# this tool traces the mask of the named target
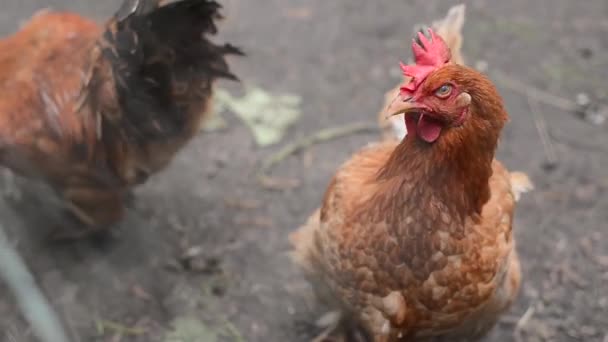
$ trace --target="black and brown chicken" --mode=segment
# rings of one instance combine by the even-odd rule
[[[225,60],[226,55],[243,55],[239,49],[229,44],[215,44],[209,38],[217,32],[216,21],[221,19],[219,3],[208,0],[184,0],[163,4],[158,0],[127,0],[104,27],[75,13],[42,11],[35,15],[15,34],[0,40],[0,125],[0,162],[18,174],[43,180],[55,190],[63,200],[69,219],[51,234],[54,239],[80,238],[102,231],[123,219],[126,201],[134,187],[145,182],[149,176],[165,168],[179,150],[193,138],[210,115],[214,82],[221,78],[236,80]]]

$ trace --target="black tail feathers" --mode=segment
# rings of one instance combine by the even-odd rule
[[[221,6],[214,0],[182,0],[163,5],[159,4],[160,0],[125,0],[124,4],[108,24],[105,32],[99,43],[102,60],[112,71],[120,113],[113,116],[113,121],[120,120],[119,124],[130,130],[129,135],[135,138],[139,135],[146,139],[162,138],[172,134],[179,134],[193,104],[202,103],[208,100],[211,94],[211,86],[214,79],[223,78],[237,80],[236,76],[231,72],[225,59],[226,55],[244,55],[240,49],[229,44],[216,45],[209,38],[217,33],[216,21],[223,18],[219,12]]]

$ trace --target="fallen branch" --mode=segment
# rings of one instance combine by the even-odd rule
[[[584,142],[569,138],[565,135],[552,131],[554,132],[550,132],[550,135],[553,140],[558,142],[571,148],[577,150],[598,152],[602,152],[606,153],[608,152],[608,148],[606,148],[602,141],[593,143]],[[586,139],[590,141],[592,139]]]
[[[28,269],[24,261],[10,243],[2,226],[0,226],[0,277],[9,287],[16,299],[18,306],[39,340],[45,342],[68,342],[69,340],[61,324],[59,319],[42,292],[35,282],[34,278]]]
[[[521,95],[529,97],[541,103],[552,106],[567,112],[575,112],[579,107],[575,101],[560,97],[524,83],[524,82],[517,80],[498,70],[494,70],[491,74],[493,75],[496,81],[508,89],[518,93]]]
[[[349,135],[358,133],[378,130],[377,124],[369,123],[354,123],[347,125],[323,129],[313,134],[286,145],[276,153],[264,160],[259,171],[259,178],[263,179],[270,169],[291,155],[294,154],[315,144],[329,141]]]

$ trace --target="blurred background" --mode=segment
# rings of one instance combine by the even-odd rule
[[[136,190],[137,201],[111,241],[104,243],[81,242],[57,246],[42,242],[41,229],[59,218],[45,187],[2,170],[1,222],[12,244],[23,257],[74,341],[308,341],[317,331],[314,322],[324,308],[314,301],[310,288],[288,258],[287,236],[318,206],[333,171],[356,150],[379,137],[378,130],[357,130],[333,140],[309,146],[273,164],[263,182],[255,177],[264,161],[292,142],[331,127],[345,127],[357,123],[374,125],[386,92],[402,79],[397,63],[410,57],[409,45],[416,25],[442,18],[455,1],[407,0],[346,1],[223,0],[225,18],[218,37],[243,48],[249,57],[229,60],[243,84],[221,83],[217,106],[219,119],[181,152],[169,168]],[[608,114],[608,1],[602,0],[571,1],[567,0],[480,0],[468,1],[462,50],[467,64],[483,70],[494,80],[505,100],[512,119],[503,133],[498,156],[509,168],[528,172],[537,189],[523,198],[516,213],[515,228],[525,279],[518,301],[485,341],[608,341],[608,123],[603,122]],[[0,9],[0,34],[7,36],[41,8],[73,11],[103,22],[119,7],[121,0],[3,0]],[[0,332],[5,341],[35,341],[12,295],[0,283]],[[283,119],[270,123],[264,114]]]

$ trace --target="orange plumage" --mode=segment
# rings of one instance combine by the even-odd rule
[[[215,45],[207,37],[216,33],[215,20],[220,19],[218,3],[208,0],[183,0],[160,6],[158,0],[138,0],[127,2],[104,27],[76,14],[43,11],[36,15],[18,32],[0,41],[0,146],[0,160],[2,164],[23,175],[42,179],[50,184],[65,201],[67,212],[72,221],[54,233],[56,238],[78,237],[103,230],[122,218],[126,199],[133,187],[144,182],[149,176],[165,167],[173,157],[198,131],[202,123],[209,115],[214,81],[219,78],[236,79],[230,72],[224,58],[228,54],[240,54],[239,50],[229,45]]]
[[[494,157],[499,135],[508,118],[501,98],[491,81],[475,70],[451,62],[439,66],[421,81],[413,93],[397,94],[389,108],[392,114],[403,114],[408,122],[408,134],[403,140],[391,139],[367,147],[356,154],[338,170],[326,192],[321,208],[291,238],[295,250],[293,256],[309,277],[318,294],[342,313],[340,324],[352,338],[355,330],[372,341],[418,341],[439,337],[452,341],[461,338],[468,340],[478,337],[490,329],[515,298],[520,284],[520,269],[512,231],[513,214],[519,193],[532,187],[524,174],[508,172]],[[440,131],[436,139],[424,130]],[[432,44],[444,44],[439,37]]]

